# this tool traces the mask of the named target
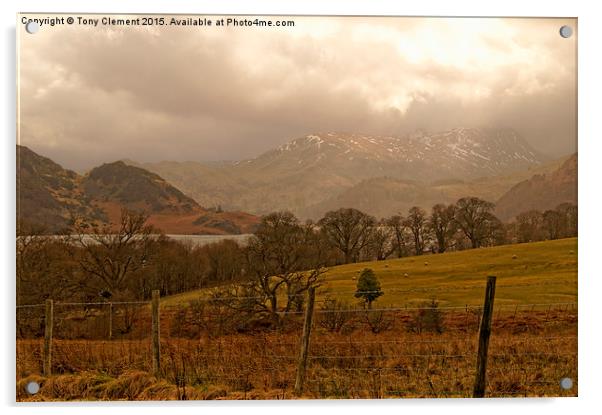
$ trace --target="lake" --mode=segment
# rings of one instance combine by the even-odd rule
[[[194,245],[198,246],[202,246],[217,242],[224,240],[232,240],[238,243],[239,245],[244,246],[248,243],[248,241],[252,234],[221,235],[188,235],[166,234],[167,237],[174,240],[182,242],[190,241]],[[84,242],[93,241],[92,236],[84,235]],[[59,238],[62,236],[49,236],[55,238]]]
[[[226,235],[182,235],[166,234],[166,236],[172,239],[179,241],[191,241],[195,245],[199,246],[203,246],[212,243],[219,242],[223,240],[232,240],[238,243],[243,246],[247,244],[248,241],[252,234]]]

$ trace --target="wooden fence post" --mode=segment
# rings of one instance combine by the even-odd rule
[[[109,340],[112,340],[113,328],[113,304],[111,301],[109,304],[109,312],[108,331],[108,336]]]
[[[43,373],[45,377],[51,376],[52,370],[52,348],[53,326],[53,299],[47,299],[45,303],[45,332],[43,350]]]
[[[294,392],[296,396],[300,396],[302,394],[304,385],[308,356],[310,339],[315,296],[315,287],[309,287],[308,294],[307,304],[305,312],[304,324],[301,345],[298,364],[295,386]]]
[[[480,325],[479,339],[476,374],[473,392],[473,397],[477,398],[481,398],[485,396],[486,381],[487,359],[489,340],[491,332],[491,325],[493,313],[493,307],[495,294],[496,278],[495,276],[488,276],[483,309],[482,317]]]
[[[151,333],[152,337],[152,360],[153,372],[155,376],[159,378],[161,376],[160,355],[160,290],[152,290],[152,304],[151,308],[152,316],[152,329]]]

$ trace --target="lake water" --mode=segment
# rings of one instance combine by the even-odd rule
[[[244,246],[248,243],[248,241],[252,234],[224,235],[188,235],[166,234],[166,236],[177,241],[185,242],[188,241],[197,246],[202,246],[224,240],[232,240],[238,243],[239,245]],[[84,241],[87,242],[93,241],[92,236],[84,235]],[[50,236],[55,238],[60,238],[60,236]]]
[[[228,235],[179,235],[167,234],[166,236],[172,239],[179,241],[190,241],[194,244],[198,246],[203,246],[211,243],[218,242],[225,240],[232,240],[237,242],[241,245],[246,245],[248,241],[252,234]]]

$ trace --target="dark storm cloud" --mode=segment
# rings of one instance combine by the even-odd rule
[[[302,134],[328,130],[351,131],[378,134],[401,134],[417,128],[433,131],[461,126],[495,126],[515,128],[539,150],[555,156],[575,150],[575,42],[558,37],[559,21],[436,19],[355,19],[301,18],[294,29],[257,30],[123,29],[56,27],[32,36],[22,36],[20,48],[20,142],[72,168],[82,169],[124,157],[141,161],[174,160],[212,160],[249,158]]]

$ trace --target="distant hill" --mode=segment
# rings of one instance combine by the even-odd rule
[[[462,182],[511,174],[539,166],[546,160],[514,131],[505,129],[472,129],[461,128],[432,134],[420,132],[401,137],[330,132],[313,134],[298,138],[249,160],[216,164],[188,162],[183,163],[169,162],[137,164],[131,163],[157,173],[205,206],[220,205],[227,209],[242,210],[261,215],[276,210],[289,210],[302,217],[315,218],[321,204],[339,207],[333,199],[338,197],[341,203],[355,198],[344,194],[356,185],[377,178],[387,177],[391,180],[384,186],[390,189],[395,186],[392,182],[402,183],[406,191],[411,182],[428,183],[444,180],[449,183],[456,181]],[[431,194],[436,188],[426,191]]]
[[[75,215],[100,223],[118,223],[122,207],[138,211],[145,211],[149,216],[149,223],[167,233],[180,234],[235,234],[252,232],[260,219],[255,216],[242,212],[218,212],[206,209],[156,174],[141,168],[128,165],[120,161],[104,164],[91,170],[88,174],[81,176],[74,172],[66,170],[51,160],[37,154],[26,147],[17,146],[18,167],[17,171],[18,217],[27,221],[44,225],[50,233],[68,230],[71,218]]]
[[[141,168],[127,165],[121,161],[101,165],[95,168],[82,178],[81,185],[85,193],[95,200],[116,203],[129,209],[144,210],[150,213],[158,213],[189,214],[201,208],[196,202],[168,183],[158,175]]]
[[[37,154],[25,146],[17,146],[17,174],[16,178],[17,202],[17,216],[31,222],[43,225],[46,231],[51,233],[63,231],[69,226],[69,220],[73,214],[81,215],[94,220],[105,220],[106,216],[104,212],[90,205],[89,200],[79,187],[80,177],[75,172],[65,169],[50,159]]]
[[[503,220],[508,220],[514,217],[519,213],[534,209],[541,210],[553,209],[560,204],[565,202],[577,204],[577,156],[575,153],[563,163],[559,168],[552,172],[545,174],[537,174],[515,185],[498,200],[496,204],[496,214]]]
[[[389,177],[380,177],[364,180],[340,193],[334,195],[322,202],[308,207],[302,211],[301,215],[309,217],[322,217],[327,211],[336,209],[342,206],[359,209],[379,218],[399,214],[405,215],[410,207],[417,206],[429,211],[435,203],[452,203],[465,196],[474,196],[491,201],[496,201],[517,183],[527,179],[536,174],[546,174],[556,170],[567,158],[561,159],[539,165],[530,169],[502,176],[486,177],[468,181],[455,179],[441,180],[429,183],[401,180]]]

